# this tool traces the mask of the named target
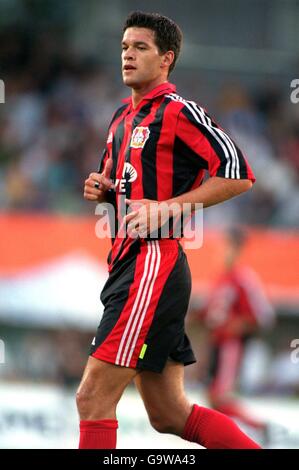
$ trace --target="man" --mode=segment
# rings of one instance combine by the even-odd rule
[[[205,326],[209,332],[211,347],[211,354],[209,375],[211,380],[208,389],[208,396],[210,404],[213,408],[232,417],[237,419],[254,428],[260,430],[265,434],[267,433],[267,423],[252,416],[239,402],[235,396],[235,392],[238,386],[238,380],[247,341],[262,331],[272,326],[274,318],[274,312],[264,293],[261,285],[255,273],[247,267],[238,262],[247,237],[245,230],[240,227],[235,227],[226,232],[225,243],[225,270],[218,278],[210,293],[205,306],[198,313],[198,318]]]
[[[210,448],[259,448],[229,418],[215,411],[191,404],[185,396],[183,382],[183,366],[196,361],[184,330],[184,319],[188,305],[191,287],[190,273],[184,252],[176,239],[150,238],[150,218],[158,221],[154,229],[159,229],[169,218],[167,210],[159,208],[158,201],[176,202],[182,211],[184,203],[202,203],[204,207],[219,203],[251,188],[254,177],[241,152],[200,107],[179,97],[175,92],[175,86],[168,82],[168,76],[173,69],[180,50],[182,35],[177,25],[169,19],[156,14],[134,12],[126,20],[122,42],[122,69],[123,81],[132,91],[132,95],[115,113],[109,128],[107,142],[98,173],[92,173],[85,182],[84,197],[88,200],[98,202],[109,201],[116,210],[115,223],[118,229],[108,259],[109,277],[100,297],[105,308],[77,394],[77,405],[80,417],[80,448],[116,448],[116,407],[126,386],[134,380],[143,400],[152,426],[159,432],[172,433]],[[210,178],[201,186],[204,170],[209,170]],[[123,219],[122,212],[126,203],[132,211]],[[127,234],[122,235],[127,224]]]

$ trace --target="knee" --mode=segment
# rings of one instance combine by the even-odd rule
[[[176,425],[175,421],[168,416],[164,415],[153,414],[149,416],[150,423],[151,425],[157,432],[162,433],[174,434],[179,435],[179,432]]]
[[[189,416],[192,411],[193,405],[186,400],[180,404],[176,404],[172,406],[166,405],[159,409],[155,407],[151,408],[147,408],[149,418],[151,425],[156,431],[160,433],[164,433],[173,434],[181,437],[183,434],[186,422]]]
[[[76,393],[76,402],[78,411],[80,415],[88,413],[92,409],[99,409],[101,405],[105,406],[110,405],[111,401],[104,385],[97,375],[91,372],[84,377],[84,378],[80,384],[78,389]]]
[[[78,389],[76,393],[76,403],[79,413],[83,413],[89,408],[90,404],[93,400],[92,401],[93,396],[93,392],[92,387],[89,387],[84,384],[81,384]]]

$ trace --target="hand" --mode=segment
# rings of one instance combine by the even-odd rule
[[[105,165],[104,169],[102,173],[91,173],[85,181],[84,192],[84,199],[91,201],[97,201],[102,202],[104,198],[106,191],[110,189],[114,189],[114,186],[110,178],[110,176],[113,164],[112,157],[109,157]]]
[[[136,200],[125,199],[126,204],[128,204],[130,212],[124,217],[124,223],[128,224],[127,231],[129,236],[133,238],[139,237],[144,238],[148,236],[152,232],[154,232],[164,224],[166,223],[169,217],[169,212],[166,204],[160,204],[158,201],[146,199]]]

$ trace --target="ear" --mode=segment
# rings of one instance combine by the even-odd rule
[[[174,52],[172,51],[167,51],[163,56],[161,66],[163,68],[168,67],[168,69],[173,62],[174,60]]]

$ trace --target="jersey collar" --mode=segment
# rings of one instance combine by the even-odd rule
[[[175,85],[168,82],[164,82],[153,89],[147,94],[142,98],[142,101],[147,100],[152,100],[159,96],[160,96],[164,95],[168,93],[172,93],[176,91],[176,87]],[[121,100],[125,103],[131,103],[132,105],[132,98],[131,96]]]

